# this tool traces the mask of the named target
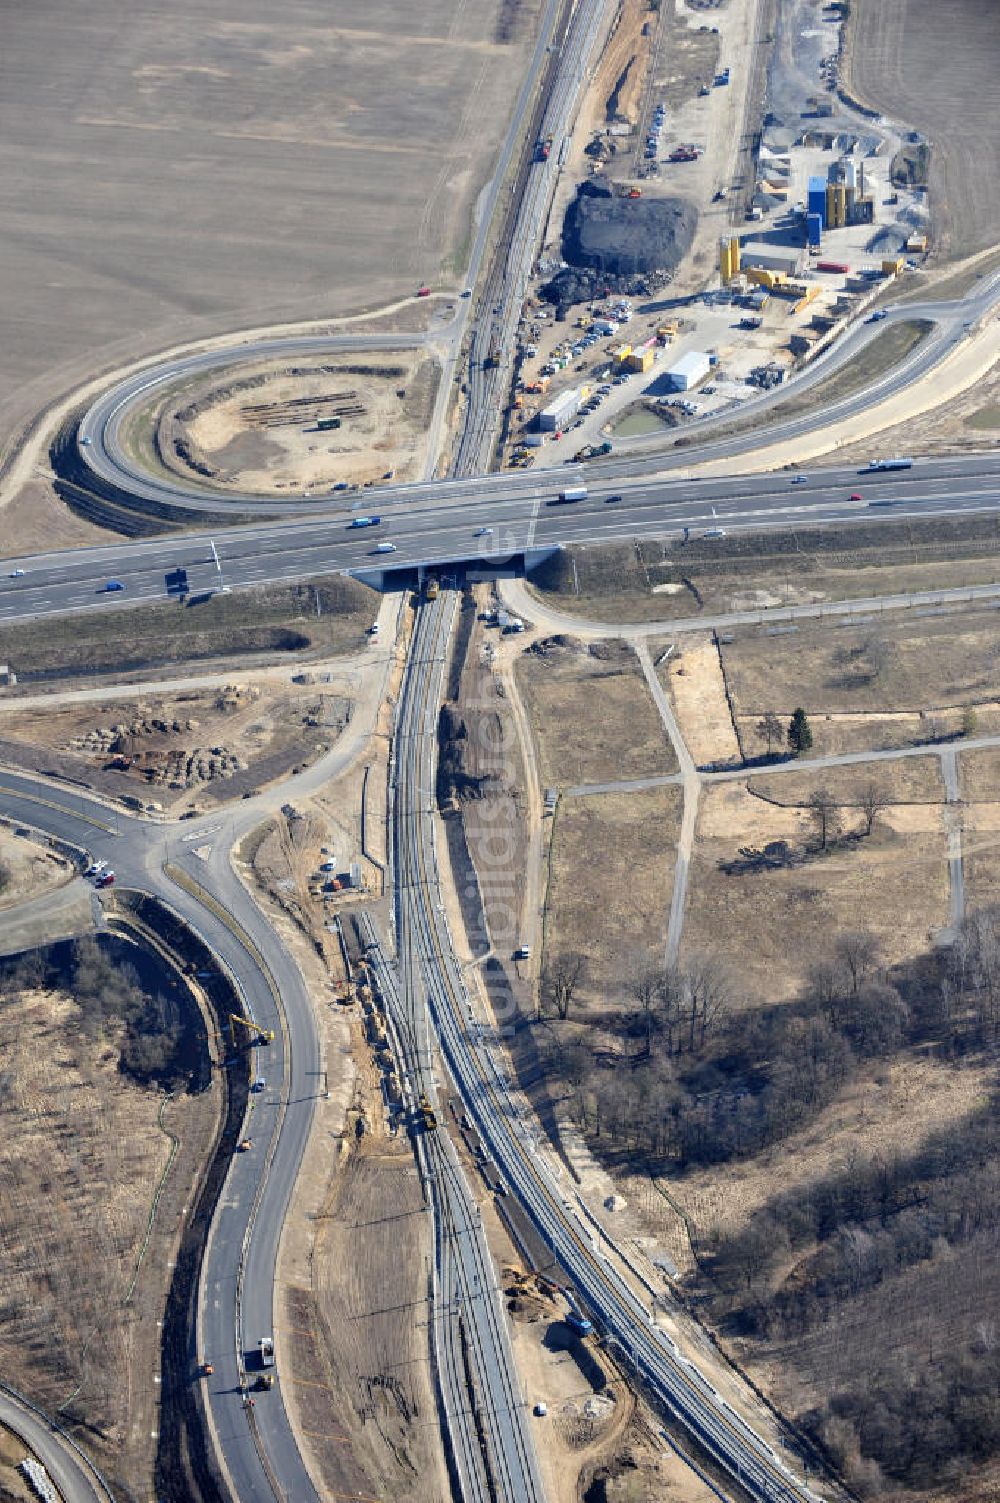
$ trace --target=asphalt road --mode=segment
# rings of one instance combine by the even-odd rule
[[[239,362],[358,349],[418,347],[432,338],[451,347],[444,384],[450,389],[456,358],[455,348],[469,314],[462,306],[451,323],[427,335],[306,336],[249,341],[232,350],[185,355],[133,374],[98,398],[81,420],[78,432],[78,454],[97,476],[132,495],[185,508],[192,512],[225,510],[259,516],[287,515],[306,506],[321,514],[336,505],[335,498],[271,501],[249,493],[225,496],[169,476],[149,474],[131,458],[121,433],[131,411],[178,382]],[[1000,290],[1000,272],[984,278],[965,299],[917,302],[893,306],[880,324],[859,323],[791,383],[732,412],[692,424],[686,435],[694,442],[677,453],[660,454],[661,435],[630,443],[628,454],[586,466],[587,474],[652,476],[708,459],[729,457],[759,447],[761,428],[712,440],[711,430],[746,415],[765,421],[771,408],[849,364],[890,322],[927,318],[937,326],[906,360],[868,386],[843,400],[768,426],[768,441],[797,436],[855,413],[921,379],[960,344],[971,327],[990,310]],[[497,301],[479,305],[471,339],[468,409],[455,467],[457,478],[487,469],[490,460],[497,409],[503,406],[509,375],[509,356],[492,366],[491,351],[511,351],[538,230],[551,194],[550,164],[542,164],[526,178],[503,275],[489,280],[487,295]],[[601,18],[598,0],[584,0],[573,19],[566,41],[565,67],[560,70],[546,117],[561,140]],[[364,504],[376,510],[419,499],[421,485],[385,486],[364,493]],[[435,483],[444,490],[464,484],[459,478]],[[517,485],[524,475],[498,477]]]
[[[718,529],[722,532],[966,515],[995,510],[1000,503],[1000,462],[994,454],[921,460],[904,472],[867,473],[854,467],[813,469],[799,485],[783,473],[728,479],[640,481],[595,484],[584,502],[558,505],[552,477],[490,477],[466,483],[458,501],[442,501],[443,489],[425,486],[417,502],[393,512],[384,510],[379,527],[354,529],[349,511],[330,519],[213,532],[226,586],[237,587],[345,571],[380,578],[384,569],[462,561],[490,567],[565,543],[606,542],[626,539],[695,536]],[[193,534],[9,560],[0,587],[0,622],[167,598],[166,573],[183,566],[193,595],[219,588],[219,579],[208,535]],[[579,472],[569,466],[557,480],[562,488],[578,482]],[[113,578],[126,585],[125,593],[103,594],[103,584]],[[375,552],[377,541],[392,542],[396,551],[388,556]],[[24,569],[23,578],[8,577],[14,569]]]
[[[0,1390],[0,1422],[23,1439],[26,1445],[45,1468],[65,1503],[113,1503],[113,1494],[72,1439],[9,1389],[3,1386]]]
[[[220,1199],[203,1265],[198,1349],[191,1354],[191,1381],[195,1381],[197,1361],[208,1360],[216,1370],[203,1389],[236,1498],[273,1503],[277,1495],[268,1474],[279,1474],[285,1495],[303,1503],[316,1498],[283,1405],[279,1368],[293,1338],[274,1330],[273,1306],[277,1245],[322,1081],[311,1004],[299,971],[274,931],[244,891],[229,863],[229,848],[252,817],[248,809],[172,826],[154,825],[130,818],[81,793],[19,774],[0,772],[0,809],[11,820],[41,829],[110,862],[119,886],[152,893],[166,901],[205,940],[235,981],[253,1018],[276,1033],[274,1044],[257,1052],[268,1090],[252,1098],[247,1129],[253,1148],[234,1156]],[[245,1408],[241,1390],[247,1371],[253,1381],[259,1337],[274,1333],[278,1342],[279,1382],[271,1393],[260,1395],[252,1412]],[[164,863],[181,870],[212,895],[212,907],[164,875]],[[286,1052],[272,980],[279,993],[289,1046]]]

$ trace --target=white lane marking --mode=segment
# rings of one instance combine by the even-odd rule
[[[203,839],[207,835],[214,833],[221,829],[222,825],[217,825],[204,828],[183,837],[183,843],[190,843],[194,841]]]
[[[536,498],[532,509],[526,544],[527,549],[533,546],[535,533],[541,501],[541,496]]]

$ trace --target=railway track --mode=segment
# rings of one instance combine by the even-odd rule
[[[466,1110],[484,1144],[558,1264],[566,1270],[578,1298],[604,1338],[647,1393],[697,1441],[701,1449],[747,1495],[761,1503],[816,1503],[814,1495],[654,1322],[651,1289],[637,1288],[634,1273],[624,1274],[612,1246],[543,1154],[530,1111],[514,1091],[500,1044],[490,1027],[476,1022],[445,919],[436,860],[431,799],[436,769],[436,723],[443,668],[443,623],[452,619],[455,598],[444,591],[436,603],[421,605],[401,702],[397,736],[406,739],[396,767],[393,823],[402,973],[422,979],[434,1033]],[[416,1041],[427,1020],[413,1017]]]

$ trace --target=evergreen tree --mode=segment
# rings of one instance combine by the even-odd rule
[[[813,744],[812,732],[805,711],[801,708],[796,708],[792,716],[788,727],[787,736],[789,745],[794,754],[798,755],[809,750]]]

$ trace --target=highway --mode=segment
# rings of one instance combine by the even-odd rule
[[[0,1381],[0,1423],[22,1438],[25,1444],[45,1468],[49,1478],[56,1486],[64,1503],[114,1503],[114,1495],[105,1480],[70,1436]]]
[[[418,503],[383,513],[379,528],[353,529],[349,510],[335,518],[215,531],[212,535],[228,588],[342,572],[381,578],[383,571],[418,565],[464,563],[488,567],[570,543],[611,542],[641,538],[677,538],[679,555],[685,534],[753,530],[968,515],[995,510],[1000,503],[1000,460],[988,454],[917,461],[911,470],[869,473],[854,466],[811,470],[800,484],[784,472],[744,477],[615,482],[610,474],[599,486],[590,470],[591,492],[584,502],[556,505],[559,489],[578,483],[582,472],[571,466],[556,475],[522,476],[518,485],[498,475],[464,483],[459,502],[440,500],[455,493],[435,485],[423,488]],[[192,597],[217,590],[220,582],[208,535],[186,534],[6,561],[7,574],[22,568],[24,577],[0,579],[0,623],[167,599],[167,573],[184,567]],[[127,586],[124,593],[104,594],[101,586],[111,578]],[[377,541],[392,541],[396,551],[388,556],[376,552]]]
[[[766,426],[767,443],[800,436],[857,413],[923,379],[962,343],[971,327],[990,313],[1000,292],[1000,272],[983,278],[964,300],[903,303],[887,309],[887,319],[877,325],[860,322],[789,383],[732,410],[697,420],[684,430],[689,444],[677,450],[658,433],[625,442],[622,454],[583,465],[587,476],[650,478],[702,462],[746,453],[762,446],[761,426],[772,409],[848,365],[893,322],[928,318],[936,327],[904,361],[862,389],[796,417],[780,418]],[[144,368],[102,394],[81,419],[77,436],[79,459],[102,481],[130,495],[187,512],[261,517],[291,516],[305,508],[318,519],[342,505],[333,497],[269,499],[250,493],[222,494],[166,473],[151,474],[132,457],[122,435],[132,411],[148,403],[153,393],[231,364],[357,349],[418,347],[431,340],[456,343],[468,312],[459,310],[451,323],[429,335],[294,336],[279,340],[249,340],[237,347],[177,357],[158,368]],[[510,359],[491,364],[491,351],[512,351],[531,258],[552,187],[548,164],[535,164],[525,178],[524,196],[511,233],[508,260],[488,279],[497,299],[474,325],[470,352],[468,405],[451,479],[379,486],[359,494],[353,504],[373,511],[420,503],[429,486],[459,502],[476,487],[475,475],[485,480],[510,377]],[[567,75],[578,89],[599,22],[599,0],[587,0],[575,15],[567,45]],[[546,477],[536,470],[489,477],[519,493],[524,485],[544,487]],[[549,105],[562,118],[571,116],[571,96],[559,89]],[[748,431],[715,437],[712,433],[734,422],[749,422]]]
[[[802,1503],[815,1497],[682,1355],[652,1318],[652,1290],[637,1292],[634,1279],[623,1275],[613,1248],[580,1199],[557,1175],[544,1151],[530,1110],[511,1085],[502,1049],[492,1026],[477,1016],[454,951],[441,898],[431,799],[436,769],[436,722],[441,689],[440,674],[428,672],[427,662],[440,659],[441,622],[450,620],[453,604],[446,590],[435,603],[423,603],[407,668],[396,735],[417,741],[424,754],[400,756],[396,762],[393,831],[399,953],[403,977],[418,978],[428,995],[436,1037],[467,1112],[506,1181],[570,1280],[588,1315],[647,1390],[753,1498],[772,1503]]]
[[[212,1227],[202,1269],[198,1347],[191,1353],[191,1382],[199,1359],[212,1362],[215,1375],[204,1380],[203,1391],[235,1499],[270,1503],[287,1498],[306,1503],[317,1498],[285,1411],[280,1382],[281,1361],[290,1355],[290,1340],[274,1329],[274,1297],[277,1244],[307,1138],[322,1077],[311,1003],[300,973],[279,938],[244,890],[228,861],[232,843],[262,814],[247,804],[207,821],[164,826],[136,820],[78,791],[5,771],[0,772],[0,811],[15,822],[36,827],[112,863],[118,887],[151,893],[168,903],[214,951],[258,1023],[275,1031],[275,1043],[257,1052],[267,1091],[251,1097],[247,1129],[253,1148],[233,1156]],[[258,1340],[273,1331],[277,1340],[279,1383],[249,1410],[241,1392],[247,1370],[252,1383]]]

